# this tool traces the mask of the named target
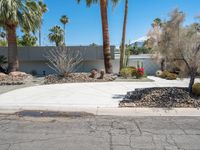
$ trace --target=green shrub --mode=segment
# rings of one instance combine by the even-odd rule
[[[197,96],[200,96],[200,83],[197,83],[193,85],[192,89],[192,93]]]
[[[122,68],[120,72],[120,75],[125,78],[132,77],[136,75],[137,73],[137,71],[135,67],[124,67],[126,68]]]
[[[177,78],[177,74],[173,73],[171,73],[168,71],[163,71],[159,77],[169,80],[176,80]]]

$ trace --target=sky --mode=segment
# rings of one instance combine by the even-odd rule
[[[42,32],[42,44],[46,46],[47,45],[51,45],[48,39],[49,30],[52,26],[57,25],[63,26],[62,25],[59,20],[62,15],[66,15],[69,17],[70,21],[66,28],[66,41],[67,45],[88,45],[94,43],[101,45],[102,43],[102,33],[100,11],[99,4],[94,4],[89,9],[86,5],[84,0],[78,5],[75,0],[44,0],[48,7],[48,12],[44,15],[43,19]],[[150,29],[152,21],[156,18],[160,18],[166,20],[168,17],[169,12],[176,8],[178,8],[186,14],[185,26],[194,22],[200,21],[193,17],[200,15],[200,0],[129,0],[129,10],[127,28],[127,43],[134,40],[142,37],[146,35]],[[122,31],[124,12],[125,0],[121,0],[119,4],[113,9],[111,4],[109,4],[108,13],[110,40],[111,44],[118,46],[121,42]]]

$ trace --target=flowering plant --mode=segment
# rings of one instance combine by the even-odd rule
[[[144,75],[144,68],[137,68],[137,72],[136,77],[139,78],[143,77]]]

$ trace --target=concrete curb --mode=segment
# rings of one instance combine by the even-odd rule
[[[70,107],[62,106],[29,106],[19,107],[21,106],[4,107],[0,106],[0,114],[13,114],[20,111],[25,110],[34,110],[53,111],[72,112],[82,112],[91,113],[95,115],[102,116],[129,116],[133,117],[152,116],[192,116],[200,116],[200,109],[194,108],[175,108],[171,109],[163,108],[111,108],[101,107],[96,108],[92,107],[84,107],[74,106]]]

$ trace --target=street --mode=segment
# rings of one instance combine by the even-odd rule
[[[124,117],[102,116],[82,116],[57,118],[21,117],[13,115],[0,115],[0,150],[177,150],[181,149],[186,150],[200,150],[200,117]]]

